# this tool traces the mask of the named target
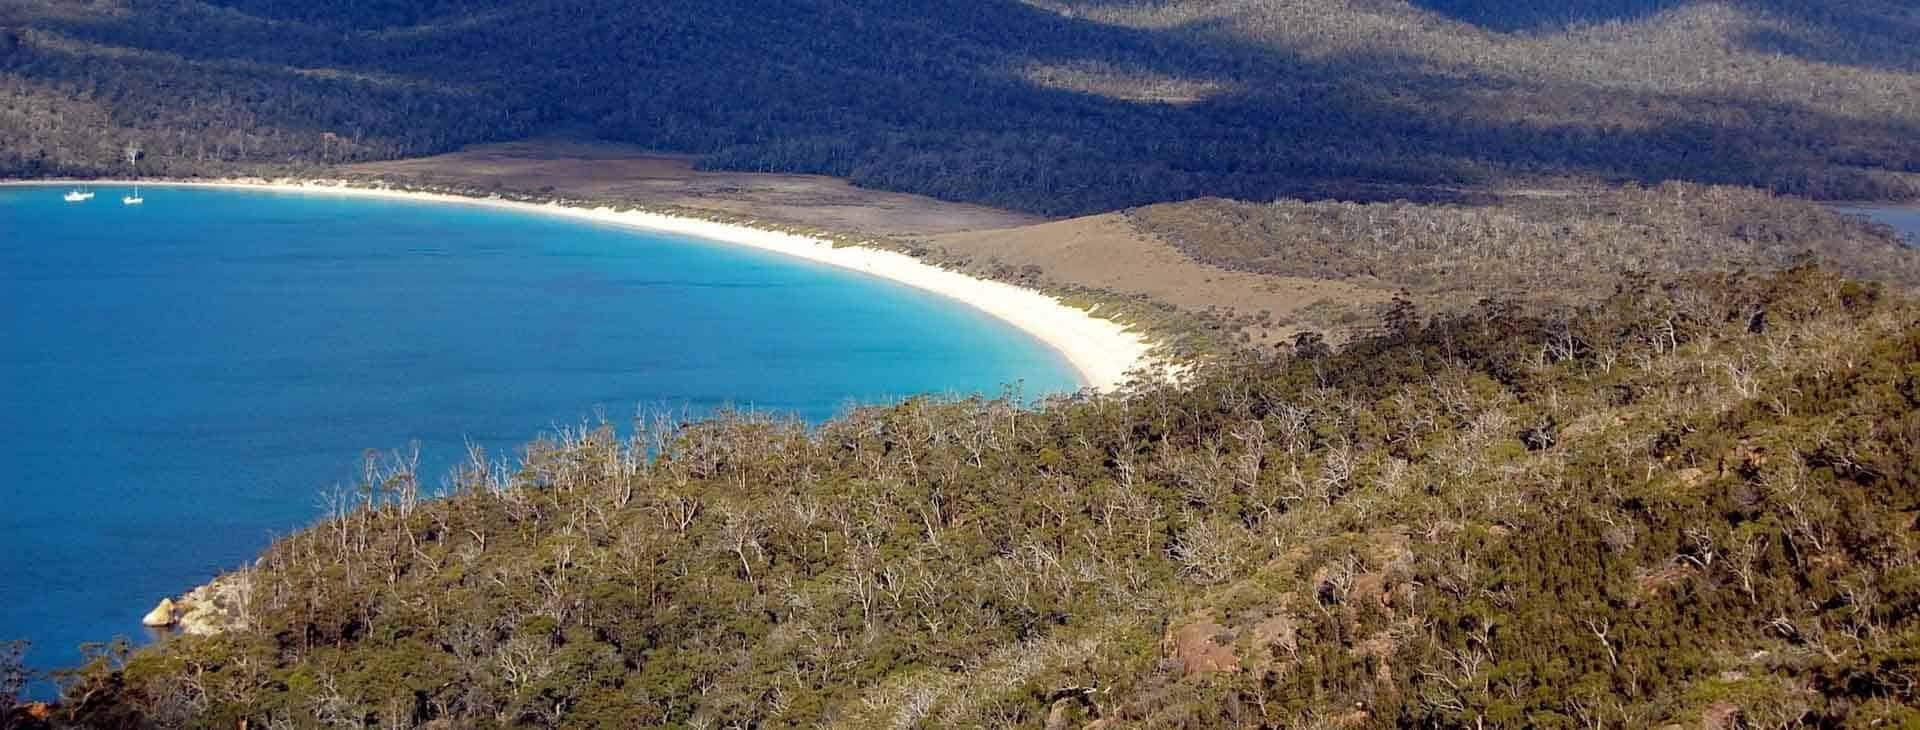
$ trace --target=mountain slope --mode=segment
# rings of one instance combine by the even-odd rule
[[[1920,118],[1920,73],[1899,33],[1914,24],[1910,8],[1858,0],[1819,16],[1782,3],[1665,3],[1660,14],[1621,13],[1615,26],[1508,34],[1453,19],[1478,15],[1455,8],[1387,2],[1022,3],[1005,0],[900,4],[865,0],[687,3],[572,0],[336,4],[257,0],[70,3],[30,0],[0,12],[0,173],[93,174],[116,171],[126,142],[146,147],[148,170],[178,173],[303,169],[318,164],[428,154],[470,143],[564,132],[711,155],[706,164],[732,169],[827,173],[866,185],[1044,213],[1081,213],[1207,195],[1263,200],[1284,196],[1448,199],[1459,188],[1559,178],[1733,182],[1828,198],[1912,197],[1920,159],[1910,142]]]
[[[362,486],[351,509],[277,543],[233,583],[245,627],[100,660],[71,683],[55,721],[262,726],[309,719],[351,725],[682,727],[1232,726],[1637,727],[1699,721],[1860,727],[1914,721],[1920,500],[1920,308],[1878,290],[1804,268],[1761,279],[1713,276],[1627,288],[1588,311],[1535,319],[1498,307],[1426,325],[1402,316],[1395,331],[1331,356],[1304,342],[1299,358],[1207,369],[1187,388],[1159,388],[1024,411],[999,402],[909,403],[855,412],[815,431],[740,413],[691,424],[645,423],[631,440],[591,426],[532,444],[512,470],[473,465],[445,500],[416,501],[417,477],[401,468]]]

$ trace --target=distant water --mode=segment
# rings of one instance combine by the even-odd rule
[[[1843,212],[1866,215],[1874,220],[1892,227],[1900,232],[1909,246],[1920,246],[1920,207],[1913,206],[1903,207],[1879,207],[1848,206],[1839,208]]]
[[[727,403],[821,420],[849,405],[927,392],[998,393],[1017,380],[1026,396],[1072,390],[1076,377],[1061,356],[1003,323],[942,298],[865,276],[747,249],[483,207],[245,191],[149,187],[144,208],[122,207],[116,188],[83,205],[63,203],[57,188],[0,188],[0,574],[0,640],[31,639],[30,661],[42,668],[72,664],[80,642],[143,636],[137,619],[156,602],[248,560],[271,539],[314,520],[323,488],[351,482],[365,449],[396,449],[418,439],[431,486],[472,440],[501,455],[554,425],[575,424],[597,412],[624,426],[639,405],[707,409]]]

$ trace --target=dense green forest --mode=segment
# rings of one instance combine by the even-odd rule
[[[1465,188],[1568,180],[1729,182],[1817,198],[1891,198],[1919,196],[1920,150],[1911,143],[1920,127],[1920,22],[1910,4],[1889,0],[1835,2],[1628,0],[1537,3],[1437,0],[1411,2],[1009,0],[704,2],[581,0],[320,3],[290,0],[18,0],[0,5],[0,175],[120,174],[128,142],[147,150],[144,171],[176,175],[305,171],[327,163],[421,155],[473,143],[558,133],[708,154],[705,165],[735,169],[829,173],[869,186],[1045,213],[1080,213],[1210,195],[1242,199],[1449,200]]]
[[[66,703],[23,726],[368,727],[1387,727],[1911,726],[1920,720],[1920,529],[1920,306],[1904,296],[1804,266],[1764,277],[1706,275],[1630,282],[1596,305],[1535,316],[1491,300],[1471,314],[1427,320],[1405,312],[1387,333],[1331,354],[1307,339],[1293,355],[1208,368],[1183,387],[1141,384],[1125,395],[1075,397],[1029,409],[994,400],[908,402],[856,411],[815,428],[750,413],[579,426],[533,443],[509,465],[476,453],[444,499],[425,500],[407,459],[392,459],[334,502],[336,514],[271,546],[256,565],[233,577],[235,629],[131,652],[104,646],[86,669],[64,678]]]

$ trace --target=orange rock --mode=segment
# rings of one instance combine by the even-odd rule
[[[1290,614],[1283,611],[1264,620],[1254,627],[1255,636],[1258,643],[1282,649],[1290,653],[1297,650],[1297,625]]]
[[[1226,628],[1213,620],[1209,614],[1203,612],[1196,616],[1194,621],[1175,629],[1170,629],[1162,644],[1181,662],[1187,676],[1193,675],[1239,671],[1240,661],[1229,642],[1222,642],[1219,637],[1227,633]]]

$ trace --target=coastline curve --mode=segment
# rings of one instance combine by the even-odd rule
[[[718,244],[744,246],[881,278],[946,298],[1001,320],[1059,353],[1075,371],[1083,386],[1105,394],[1118,390],[1139,374],[1170,370],[1155,363],[1152,341],[1125,325],[1069,305],[1046,293],[1003,282],[983,279],[927,263],[905,253],[866,246],[840,244],[818,237],[686,216],[604,206],[591,208],[554,202],[538,203],[382,186],[362,186],[331,180],[263,180],[188,181],[140,180],[147,187],[193,187],[239,189],[286,193],[321,194],[481,206],[678,235]],[[133,185],[132,180],[0,180],[0,186]]]

